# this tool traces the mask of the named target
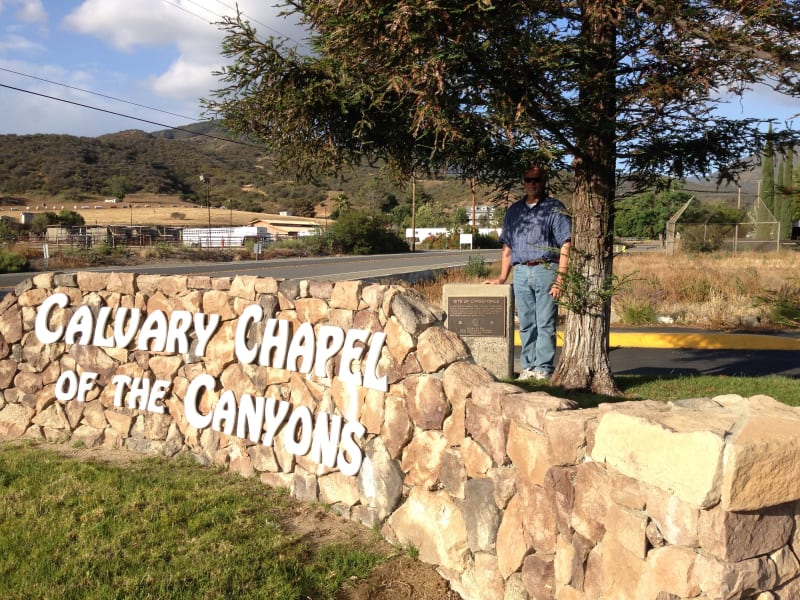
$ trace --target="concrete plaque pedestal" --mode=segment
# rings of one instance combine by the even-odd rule
[[[445,327],[459,334],[469,348],[476,363],[484,367],[499,379],[513,378],[514,356],[514,305],[511,285],[461,284],[446,284],[443,288],[443,308],[446,313]]]

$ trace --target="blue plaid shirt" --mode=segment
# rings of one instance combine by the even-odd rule
[[[524,197],[509,207],[504,220],[500,241],[512,249],[511,261],[512,265],[535,261],[558,262],[560,249],[563,244],[571,240],[571,231],[572,221],[562,202],[550,197],[545,197],[535,206],[529,207]]]

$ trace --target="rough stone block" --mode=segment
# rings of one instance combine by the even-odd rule
[[[699,507],[709,507],[718,502],[721,494],[723,443],[722,433],[703,427],[701,420],[688,424],[680,420],[667,420],[663,412],[642,408],[638,412],[630,413],[611,411],[601,417],[596,434],[592,457],[596,461],[606,463],[623,474],[672,492],[681,499]]]
[[[735,511],[752,510],[800,499],[800,446],[798,439],[800,420],[775,416],[759,417],[750,418],[729,443],[724,475],[722,482],[722,504],[725,509]]]

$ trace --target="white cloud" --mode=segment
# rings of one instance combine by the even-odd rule
[[[0,13],[7,6],[13,10],[15,14],[15,18],[26,23],[46,22],[47,18],[47,14],[41,0],[10,0],[10,2],[4,2],[0,0]]]
[[[26,37],[13,33],[9,33],[0,35],[0,54],[9,54],[13,53],[30,54],[37,54],[42,53],[46,50],[45,46]]]
[[[206,96],[218,85],[211,73],[222,68],[223,60],[220,50],[224,33],[214,24],[222,19],[224,15],[234,15],[234,4],[210,0],[139,0],[135,2],[115,0],[85,0],[78,8],[65,17],[64,22],[71,30],[99,38],[121,51],[132,52],[141,47],[172,46],[179,55],[163,72],[150,75],[144,83],[154,94],[171,98],[195,99]],[[303,33],[295,25],[277,16],[278,10],[262,0],[239,2],[240,9],[261,33],[263,38],[279,34],[296,40]]]

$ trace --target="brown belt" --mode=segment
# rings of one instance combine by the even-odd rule
[[[550,264],[550,261],[542,260],[537,260],[535,261],[531,261],[520,263],[521,264],[527,266],[534,266]]]

